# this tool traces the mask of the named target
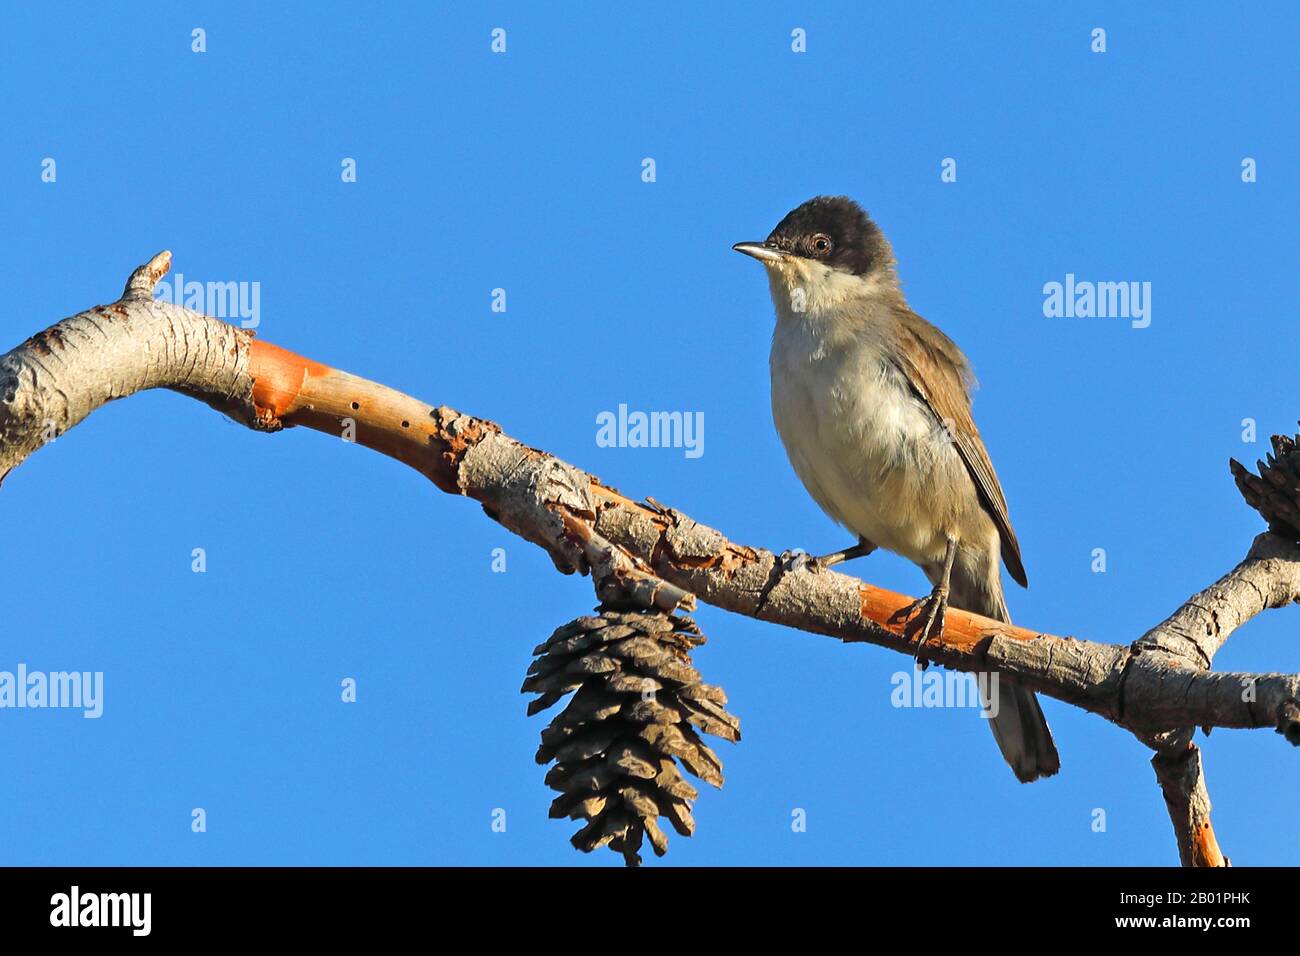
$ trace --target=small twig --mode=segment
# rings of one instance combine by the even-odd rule
[[[122,295],[121,299],[151,299],[156,285],[169,271],[172,257],[170,251],[163,250],[146,263],[136,268],[129,277]]]

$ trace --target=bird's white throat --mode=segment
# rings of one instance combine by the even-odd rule
[[[770,291],[779,321],[795,320],[825,326],[823,332],[833,339],[838,331],[849,332],[835,328],[853,316],[871,312],[876,305],[885,306],[898,298],[898,283],[892,269],[881,268],[863,276],[832,268],[819,262],[793,257],[784,261],[767,264]]]

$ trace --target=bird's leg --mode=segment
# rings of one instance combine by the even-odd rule
[[[923,646],[931,636],[942,632],[949,593],[950,578],[958,541],[950,535],[947,539],[940,581],[934,586],[930,595],[913,603],[906,611],[906,616],[910,617],[913,611],[924,610],[925,616],[917,641],[916,656],[919,661]]]
[[[859,537],[858,543],[851,547],[812,559],[822,568],[828,568],[846,561],[869,555],[878,547],[864,538]]]
[[[875,551],[878,546],[860,537],[858,543],[848,548],[822,556],[813,556],[802,552],[786,551],[780,557],[781,564],[789,571],[794,571],[806,569],[814,572],[834,566],[848,560],[866,556]]]

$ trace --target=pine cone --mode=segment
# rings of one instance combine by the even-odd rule
[[[1300,436],[1293,438],[1276,435],[1271,438],[1273,452],[1267,456],[1267,462],[1257,461],[1258,477],[1234,459],[1230,459],[1230,468],[1237,486],[1247,503],[1261,514],[1272,531],[1300,541],[1300,440]]]
[[[571,837],[572,845],[586,853],[605,845],[622,854],[628,866],[640,865],[639,850],[646,836],[657,856],[666,853],[668,839],[656,820],[662,815],[683,837],[693,833],[692,804],[699,792],[680,775],[676,760],[698,778],[718,788],[723,784],[721,760],[700,738],[696,729],[734,742],[740,739],[739,720],[725,710],[726,696],[720,688],[704,684],[690,662],[689,651],[707,641],[689,617],[669,613],[604,609],[599,616],[580,617],[558,629],[538,648],[521,691],[540,694],[527,707],[530,716],[545,710],[572,692],[572,699],[542,733],[537,763],[556,762],[544,778],[547,785],[560,792],[549,810],[552,818],[586,819],[587,823]]]

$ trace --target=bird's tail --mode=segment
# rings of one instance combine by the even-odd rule
[[[1021,782],[1026,783],[1057,773],[1060,767],[1059,756],[1050,730],[1035,694],[1008,681],[1002,680],[998,683],[996,696],[989,694],[986,714],[995,709],[988,718],[990,727],[1003,756]],[[977,587],[962,587],[958,570],[954,568],[952,587],[952,605],[1010,624],[1010,618],[1002,592],[1000,578],[996,576]],[[980,675],[981,680],[996,680],[998,675]]]

